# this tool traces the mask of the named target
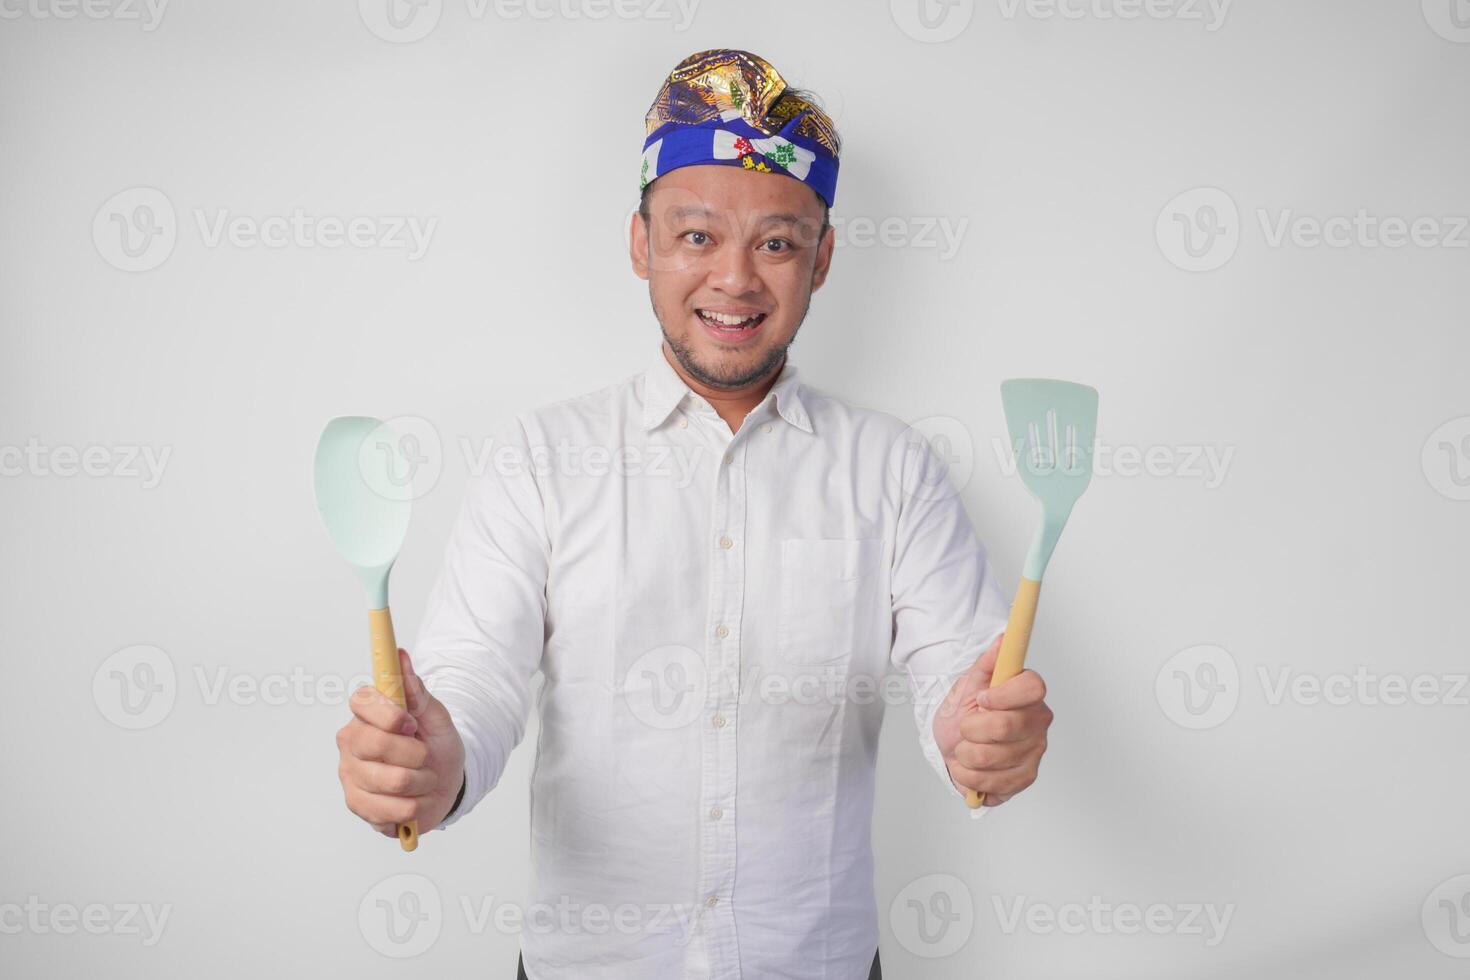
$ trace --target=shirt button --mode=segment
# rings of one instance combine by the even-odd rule
[[[717,896],[710,895],[705,901],[706,907],[713,908],[717,904],[718,900]]]
[[[732,547],[733,543],[731,539],[727,536],[722,536],[719,540],[720,547],[724,549],[728,549]]]
[[[717,820],[721,819],[723,815],[722,807],[716,806],[711,808],[710,814],[711,819]]]
[[[712,719],[712,724],[717,728],[722,728],[726,724],[726,720],[723,714],[716,713]]]
[[[768,433],[772,431],[772,426],[768,423],[762,423],[759,430],[763,433]]]
[[[681,428],[687,428],[689,423],[687,418],[681,415],[678,420],[678,426]]]
[[[724,638],[729,635],[729,629],[725,625],[721,624],[715,630],[717,637]]]
[[[733,454],[726,454],[724,457],[724,462],[727,464],[733,464],[734,460]]]

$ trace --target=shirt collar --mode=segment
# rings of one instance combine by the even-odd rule
[[[660,346],[644,373],[643,426],[645,431],[653,429],[664,422],[686,397],[696,397],[666,358]],[[790,424],[809,433],[813,432],[809,417],[802,399],[803,386],[798,378],[798,372],[788,355],[776,380],[759,406],[751,412],[751,416],[769,401],[774,400],[776,412]]]

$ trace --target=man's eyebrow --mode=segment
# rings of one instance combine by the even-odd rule
[[[715,215],[709,208],[695,205],[682,205],[671,208],[668,214],[669,219],[677,221],[689,218],[697,218],[712,219]],[[781,212],[762,215],[758,221],[759,226],[780,225],[797,225],[807,221],[816,221],[794,213]]]

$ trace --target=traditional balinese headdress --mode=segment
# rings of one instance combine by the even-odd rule
[[[787,175],[811,186],[829,207],[833,204],[838,171],[838,142],[831,119],[819,107],[791,92],[778,72],[765,60],[744,50],[717,49],[689,55],[670,73],[647,114],[640,189],[659,176],[679,167],[702,164],[722,164]]]

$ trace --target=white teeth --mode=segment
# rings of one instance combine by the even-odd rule
[[[736,327],[745,325],[756,319],[760,314],[742,318],[701,309],[701,314],[707,319],[725,326]]]

